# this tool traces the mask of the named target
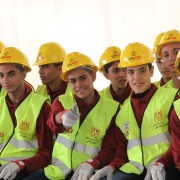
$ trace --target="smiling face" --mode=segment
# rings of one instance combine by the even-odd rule
[[[162,47],[161,51],[162,57],[166,64],[166,65],[172,73],[176,73],[174,66],[177,55],[180,49],[180,43],[171,43],[169,44],[168,44]]]
[[[93,72],[89,70],[82,68],[77,68],[68,73],[67,77],[68,81],[68,83],[72,89],[73,93],[83,100],[84,102],[89,103],[93,101],[94,99],[94,91],[93,82],[94,82],[96,78],[96,74]]]
[[[136,95],[137,94],[142,93],[149,89],[151,85],[151,78],[153,75],[154,70],[153,65],[150,69],[148,64],[144,64],[146,65],[141,65],[132,67],[128,67],[127,70],[127,77],[129,84]]]

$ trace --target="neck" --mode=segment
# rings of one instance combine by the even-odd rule
[[[10,100],[13,104],[17,104],[16,103],[20,102],[20,101],[22,98],[25,92],[25,87],[23,84],[23,86],[19,88],[14,92],[12,93],[8,93],[8,96]]]
[[[53,91],[58,91],[60,88],[62,83],[61,79],[59,79],[50,84],[48,84],[49,88]]]

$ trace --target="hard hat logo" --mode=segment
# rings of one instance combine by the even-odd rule
[[[165,37],[165,41],[172,41],[177,39],[176,35],[175,37],[174,34],[169,34],[169,35],[166,39]]]
[[[70,60],[69,58],[69,64],[67,64],[68,69],[69,68],[73,66],[74,65],[78,65],[78,61],[76,60],[73,59],[75,58],[71,58]]]
[[[43,61],[44,57],[43,59],[42,53],[39,53],[37,59],[39,61]]]

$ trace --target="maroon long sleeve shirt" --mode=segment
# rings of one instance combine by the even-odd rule
[[[26,171],[28,172],[32,172],[42,168],[46,166],[51,163],[51,158],[53,146],[53,138],[52,140],[53,135],[51,131],[47,125],[47,120],[49,116],[51,109],[50,105],[46,102],[43,105],[38,118],[36,128],[36,135],[38,142],[39,148],[35,156],[24,160],[21,160],[25,163]],[[26,83],[25,84],[25,93],[20,102],[14,104],[9,100],[8,96],[6,96],[6,100],[7,104],[13,123],[14,127],[17,125],[17,121],[15,116],[15,112],[18,107],[23,101],[31,92],[32,91],[32,87]]]

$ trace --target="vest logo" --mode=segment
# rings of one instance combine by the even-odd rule
[[[0,137],[3,137],[4,136],[4,132],[0,132]]]
[[[129,134],[129,122],[125,122],[123,125],[122,130],[123,133],[126,138],[128,138]]]
[[[162,121],[163,117],[163,113],[161,109],[160,111],[154,113],[154,120],[157,121]]]
[[[30,122],[24,121],[22,121],[20,125],[20,129],[26,131],[28,131],[30,126]]]
[[[95,138],[98,138],[100,134],[100,130],[96,128],[92,127],[90,131],[90,135]]]

